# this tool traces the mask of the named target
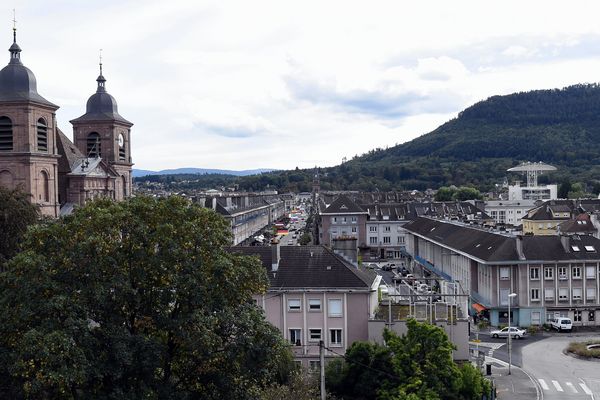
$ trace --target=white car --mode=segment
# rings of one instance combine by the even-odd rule
[[[509,329],[510,330],[510,334],[512,338],[517,339],[523,338],[528,333],[524,330],[516,327],[506,327],[500,330],[495,330],[491,331],[491,336],[494,338],[504,337],[508,337],[509,333]]]

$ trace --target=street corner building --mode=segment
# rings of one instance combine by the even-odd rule
[[[70,121],[73,127],[73,142],[57,127],[56,112],[59,106],[47,100],[38,93],[35,75],[21,62],[21,49],[17,43],[14,29],[9,62],[0,72],[0,186],[9,189],[20,188],[31,195],[31,201],[39,206],[43,216],[56,217],[70,213],[74,207],[82,205],[91,198],[106,197],[119,201],[131,195],[132,188],[131,129],[133,125],[119,114],[116,101],[106,90],[106,80],[102,73],[102,62],[97,80],[97,91],[88,100],[85,114]]]

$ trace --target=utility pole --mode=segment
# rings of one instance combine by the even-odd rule
[[[321,400],[326,400],[325,378],[325,366],[324,347],[324,343],[322,340],[319,342],[320,362],[320,384]]]

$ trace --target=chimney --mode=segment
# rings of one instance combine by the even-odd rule
[[[516,250],[520,261],[521,260],[525,260],[525,258],[523,250],[523,239],[522,235],[517,235],[516,238]]]
[[[561,243],[565,252],[570,253],[570,246],[569,248],[570,243],[570,239],[568,235],[561,235],[560,237]]]
[[[275,243],[271,245],[271,249],[272,253],[271,255],[272,267],[272,272],[277,272],[278,270],[279,263],[280,259],[280,249],[279,244]]]

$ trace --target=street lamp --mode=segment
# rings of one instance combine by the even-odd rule
[[[509,357],[508,370],[508,375],[511,375],[512,353],[511,322],[511,299],[517,296],[517,294],[515,293],[511,293],[509,294],[508,295],[508,353]]]

